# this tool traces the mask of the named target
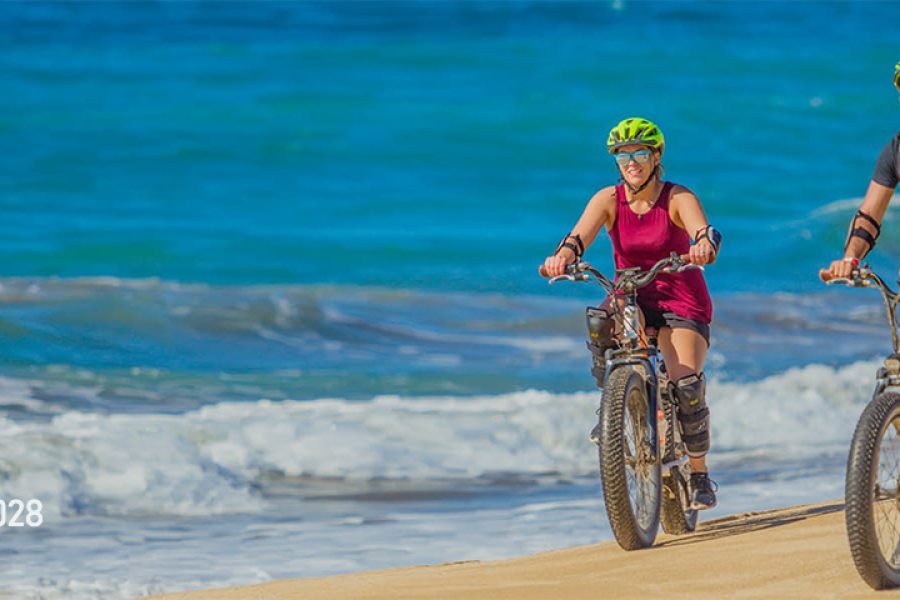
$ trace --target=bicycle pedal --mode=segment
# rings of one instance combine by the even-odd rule
[[[712,509],[717,506],[717,499],[712,504],[708,505],[695,502],[692,501],[690,505],[690,509],[695,511]]]

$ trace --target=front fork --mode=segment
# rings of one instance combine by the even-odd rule
[[[876,385],[872,397],[872,401],[889,388],[897,389],[900,388],[900,355],[896,354],[892,354],[885,359],[883,363],[884,366],[880,367],[876,376]],[[894,426],[897,432],[900,436],[900,428],[895,421]],[[898,489],[900,489],[900,482],[898,482]]]
[[[679,451],[681,444],[681,426],[678,419],[678,406],[670,395],[670,391],[663,388],[668,382],[667,376],[660,376],[660,360],[656,355],[648,356],[630,356],[607,361],[607,367],[604,379],[604,390],[610,373],[620,367],[637,367],[644,377],[648,401],[646,418],[650,432],[650,455],[654,461],[661,464],[663,478],[671,477],[674,470],[678,470],[689,461],[689,455],[683,449]],[[676,448],[672,456],[665,456],[666,448],[660,447],[659,426],[659,410],[662,406],[663,410],[663,421],[667,426],[666,436],[672,436],[671,448]],[[662,403],[670,403],[668,413]],[[896,379],[900,382],[900,371]],[[682,471],[682,478],[686,476]]]
[[[884,359],[883,364],[879,369],[876,376],[876,387],[873,393],[873,399],[883,392],[889,387],[900,387],[900,355],[893,354]]]
[[[608,380],[611,373],[618,368],[637,367],[636,371],[642,374],[645,383],[648,402],[647,412],[645,416],[650,432],[650,449],[651,455],[657,462],[661,460],[661,450],[659,446],[658,412],[659,404],[659,383],[657,379],[657,368],[658,358],[653,355],[648,356],[630,356],[622,358],[615,358],[607,361],[603,384],[603,389],[606,389]],[[604,396],[603,401],[607,401]]]

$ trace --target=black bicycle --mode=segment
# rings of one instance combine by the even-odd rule
[[[845,520],[852,557],[859,574],[866,583],[876,590],[900,585],[900,462],[900,351],[896,321],[896,310],[900,296],[866,265],[853,270],[849,278],[830,278],[825,270],[819,276],[829,284],[841,283],[851,287],[878,288],[882,293],[892,337],[893,353],[886,358],[876,374],[876,385],[872,398],[862,413],[854,432],[848,459],[845,483]]]
[[[616,540],[624,550],[633,550],[652,546],[661,522],[665,533],[682,534],[695,530],[698,512],[690,508],[690,466],[678,416],[678,404],[672,395],[655,337],[648,337],[641,321],[636,291],[649,283],[661,273],[672,273],[700,267],[688,263],[674,252],[646,271],[636,268],[618,270],[614,282],[584,261],[569,265],[565,275],[550,278],[550,284],[559,281],[595,281],[607,291],[612,300],[605,309],[588,307],[588,319],[609,316],[609,344],[598,353],[594,339],[587,344],[595,344],[593,373],[603,392],[598,412],[599,420],[590,437],[598,445],[601,479],[607,515]],[[597,329],[589,324],[592,333]]]

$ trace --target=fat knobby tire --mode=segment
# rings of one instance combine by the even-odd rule
[[[686,512],[687,505],[690,501],[687,484],[677,466],[671,469],[671,474],[664,473],[664,477],[662,481],[663,488],[661,512],[661,521],[663,529],[666,533],[673,535],[683,535],[695,531],[697,520],[697,511],[690,511],[690,517]],[[670,403],[669,399],[664,397],[662,402],[667,403],[664,407],[666,420],[668,428],[663,456],[663,462],[674,460],[675,456],[674,439],[675,441],[674,428],[678,426],[675,420],[673,408]]]
[[[852,556],[856,567],[863,580],[874,589],[883,589],[900,585],[900,573],[892,568],[882,558],[876,535],[873,510],[875,477],[878,469],[878,449],[885,431],[900,407],[900,394],[886,391],[874,398],[862,413],[853,436],[848,462],[845,485],[845,515],[847,532]]]
[[[673,475],[663,478],[663,490],[661,510],[661,518],[663,529],[666,533],[673,535],[682,535],[695,531],[697,518],[694,511],[691,518],[686,515],[685,502],[689,502],[688,492],[682,488],[687,485],[680,476]]]
[[[599,448],[599,458],[604,500],[609,521],[617,542],[624,550],[634,550],[648,547],[653,544],[659,525],[659,505],[661,486],[657,486],[655,516],[652,525],[644,530],[639,526],[629,495],[625,457],[625,404],[636,385],[647,403],[647,392],[643,378],[634,368],[622,367],[613,370],[608,376],[600,412],[601,442]],[[659,462],[655,468],[659,470]],[[656,481],[662,479],[657,476]]]

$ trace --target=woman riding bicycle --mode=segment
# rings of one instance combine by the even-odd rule
[[[646,269],[672,252],[689,255],[691,264],[704,265],[714,261],[721,242],[721,235],[709,225],[699,200],[687,187],[662,180],[661,156],[664,150],[664,138],[659,126],[643,118],[627,118],[610,130],[607,146],[619,169],[620,184],[602,189],[594,194],[572,231],[564,237],[554,254],[545,260],[544,269],[551,277],[563,274],[568,264],[578,261],[605,225],[612,241],[616,269],[635,267]],[[658,343],[669,378],[674,383],[673,392],[680,406],[680,417],[691,466],[691,497],[693,510],[712,508],[716,503],[714,483],[709,479],[706,458],[709,447],[709,411],[706,401],[703,367],[709,343],[712,302],[702,273],[698,270],[664,274],[638,291],[637,299],[648,331],[657,330]]]
[[[859,262],[874,246],[880,231],[880,224],[900,179],[900,131],[884,146],[876,162],[875,170],[860,208],[852,219],[845,245],[843,258],[832,262],[828,270],[828,277],[849,277],[853,268],[859,266]],[[895,87],[900,93],[900,60],[895,66],[893,81]]]

